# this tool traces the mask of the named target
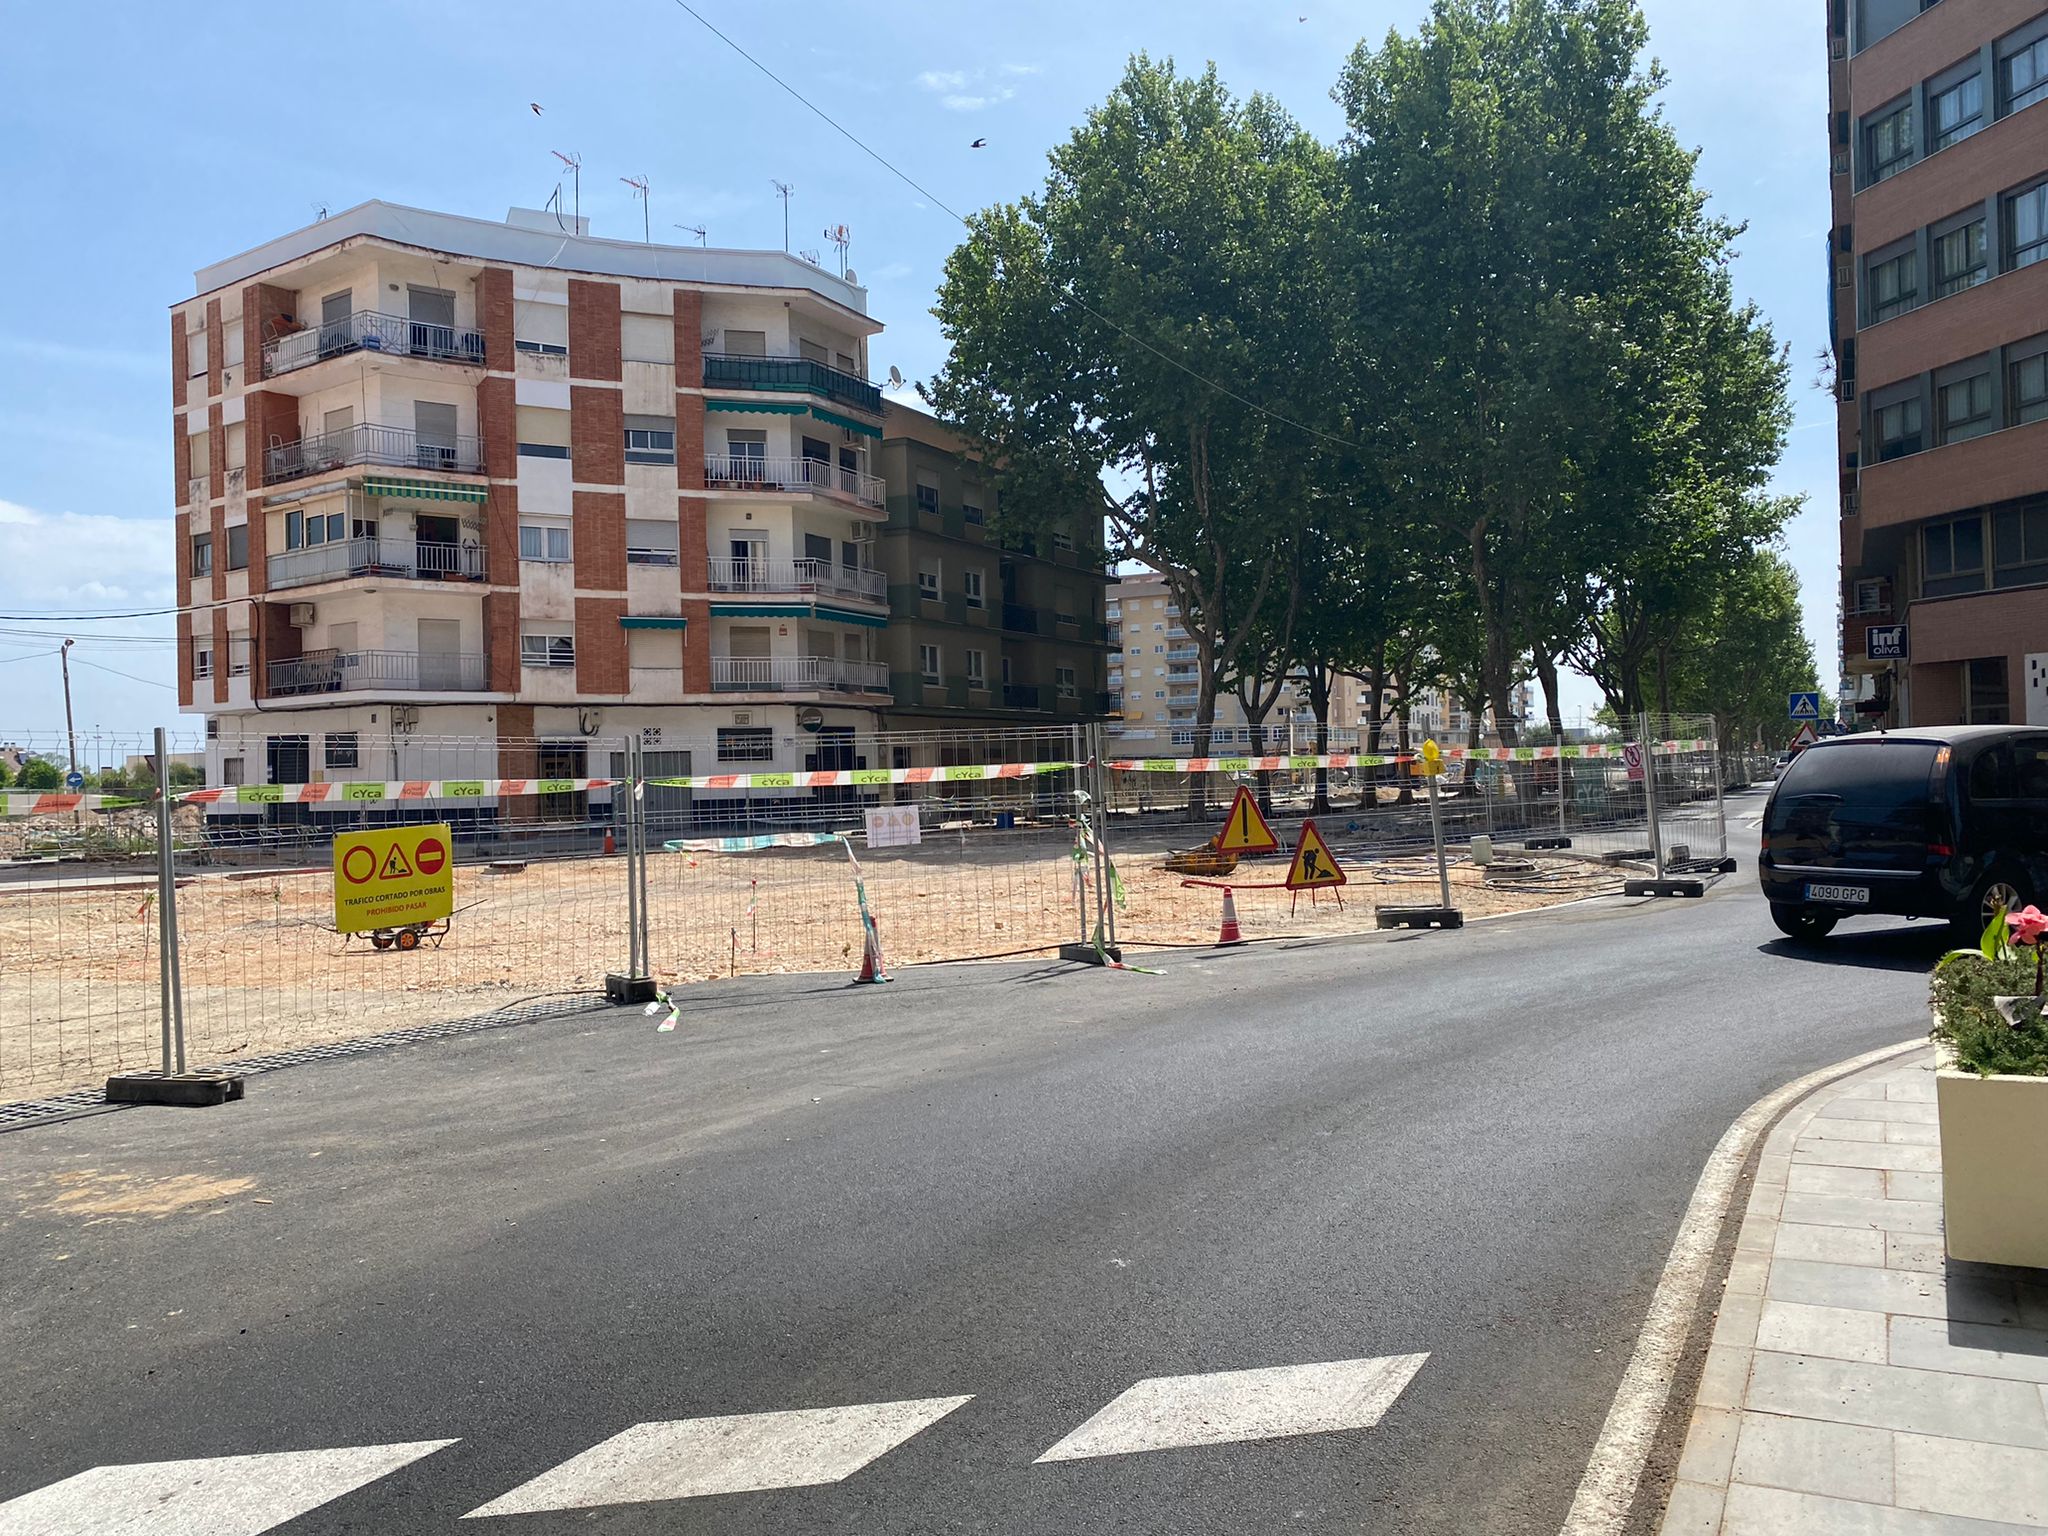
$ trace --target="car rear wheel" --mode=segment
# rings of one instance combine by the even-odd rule
[[[1952,925],[1960,942],[1974,946],[1991,922],[1995,913],[2002,908],[2008,913],[2016,912],[2028,905],[2031,899],[2027,890],[2006,875],[1988,877],[1978,888],[1975,902],[1956,914]]]
[[[1836,914],[1815,909],[1775,903],[1770,906],[1771,917],[1776,926],[1787,936],[1799,941],[1817,941],[1826,937],[1834,928],[1839,920]]]

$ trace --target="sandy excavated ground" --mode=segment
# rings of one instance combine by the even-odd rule
[[[619,856],[535,860],[517,868],[458,867],[455,918],[444,940],[411,953],[379,952],[331,932],[331,877],[322,872],[202,872],[181,883],[178,906],[189,1062],[195,1065],[470,1016],[534,997],[600,991],[605,973],[627,967],[626,862]],[[113,1070],[155,1066],[161,1044],[154,890],[146,882],[93,889],[0,887],[0,1101],[89,1085]],[[853,869],[841,845],[740,854],[656,852],[649,860],[649,935],[653,974],[669,985],[758,972],[856,971],[862,948]],[[919,848],[857,853],[889,965],[1035,952],[1083,937],[1069,831],[929,831]],[[1235,898],[1248,939],[1369,931],[1376,905],[1434,905],[1435,867],[1427,858],[1371,862],[1348,857],[1344,902],[1249,888]],[[1129,945],[1204,946],[1217,938],[1222,893],[1186,887],[1161,864],[1174,832],[1150,828],[1119,843],[1115,857],[1127,894],[1117,933]],[[1470,864],[1453,866],[1453,901],[1471,916],[1525,909],[1616,887],[1610,872],[1560,858],[1540,862],[1537,881],[1519,890],[1490,889]],[[1288,862],[1285,855],[1241,863],[1233,881],[1281,882]],[[106,877],[146,875],[148,863],[107,867]]]

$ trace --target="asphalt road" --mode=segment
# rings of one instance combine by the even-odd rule
[[[129,1111],[0,1137],[0,1531],[15,1536],[6,1502],[102,1464],[437,1440],[456,1442],[274,1529],[284,1532],[1218,1532],[1554,1532],[1564,1516],[1703,1160],[1732,1118],[1792,1077],[1924,1030],[1924,971],[1945,944],[1935,925],[1854,920],[1819,951],[1793,950],[1772,929],[1746,869],[1701,902],[1600,902],[1430,934],[1169,955],[1154,976],[1041,965],[933,968],[860,990],[823,978],[764,979],[699,989],[672,1035],[634,1011],[523,1026],[260,1077],[243,1103],[208,1111]],[[970,1395],[972,1399],[839,1483],[456,1521],[607,1438],[645,1422]],[[1034,1464],[1040,1455],[1139,1379],[1426,1353],[1377,1427]]]

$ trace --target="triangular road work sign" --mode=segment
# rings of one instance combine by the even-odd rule
[[[1269,853],[1278,851],[1279,845],[1269,825],[1261,813],[1248,787],[1240,785],[1216,844],[1218,851],[1245,854]]]
[[[1312,820],[1304,820],[1285,883],[1289,890],[1313,889],[1344,885],[1348,880],[1326,842]]]
[[[383,880],[406,879],[411,877],[413,873],[400,848],[394,843],[377,877]]]

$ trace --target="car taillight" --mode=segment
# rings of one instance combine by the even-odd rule
[[[1951,845],[1940,843],[1928,843],[1926,852],[1931,856],[1947,858],[1953,856],[1953,849]]]

